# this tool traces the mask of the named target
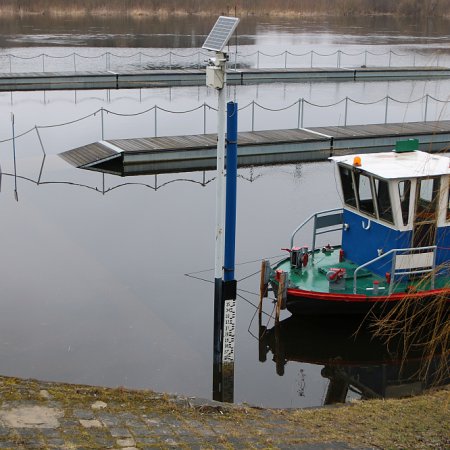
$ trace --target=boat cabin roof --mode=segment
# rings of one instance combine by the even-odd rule
[[[393,151],[379,153],[355,154],[343,156],[336,156],[328,158],[335,162],[360,169],[368,173],[384,179],[394,179],[417,178],[437,176],[450,174],[450,159],[446,156],[431,154],[422,151],[398,152]],[[355,157],[360,157],[360,165],[354,164]]]

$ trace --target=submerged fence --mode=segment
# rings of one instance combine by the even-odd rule
[[[407,112],[414,115],[414,121],[446,120],[450,119],[450,112],[448,106],[450,99],[441,100],[427,94],[419,98],[408,101],[398,100],[388,95],[376,101],[364,102],[347,97],[331,104],[320,105],[301,98],[290,104],[279,108],[269,107],[253,101],[239,108],[239,131],[254,131],[272,129],[289,129],[319,126],[333,126],[364,125],[370,123],[405,123]],[[37,125],[8,139],[0,140],[0,144],[14,141],[32,132],[36,132],[41,150],[46,154],[40,131],[74,124],[92,117],[98,117],[100,122],[100,132],[99,139],[109,139],[139,137],[135,135],[125,136],[131,132],[126,130],[124,122],[109,124],[113,117],[120,119],[143,117],[145,126],[136,128],[143,137],[214,133],[217,126],[217,109],[205,102],[197,106],[184,110],[171,110],[155,105],[145,110],[133,113],[123,113],[101,108],[87,115],[63,123],[48,125]],[[369,111],[371,120],[366,119],[370,116],[362,112]],[[143,116],[150,115],[148,119]]]
[[[215,133],[217,128],[217,109],[205,102],[192,108],[184,110],[171,110],[155,105],[145,110],[132,113],[123,113],[102,108],[84,116],[61,123],[46,125],[37,125],[24,132],[15,132],[13,122],[11,138],[0,140],[0,191],[3,175],[12,177],[14,181],[14,192],[17,200],[17,180],[26,180],[37,184],[62,184],[86,187],[104,194],[122,186],[135,185],[144,186],[156,190],[175,181],[187,181],[205,185],[211,181],[203,171],[202,179],[194,180],[183,178],[161,183],[155,174],[154,184],[127,182],[114,186],[106,187],[103,173],[101,186],[83,185],[75,181],[48,181],[43,179],[44,164],[47,156],[97,140],[190,134]],[[332,104],[324,105],[315,104],[302,97],[289,105],[276,108],[265,106],[255,101],[250,102],[240,108],[239,119],[239,131],[254,131],[272,129],[313,127],[322,125],[321,121],[328,120],[326,126],[355,124],[355,116],[365,121],[359,124],[401,122],[409,108],[413,109],[418,121],[450,120],[450,112],[447,107],[449,99],[441,100],[428,94],[410,101],[403,101],[387,96],[373,102],[363,102],[346,97]],[[16,155],[35,153],[36,149],[42,156],[42,164],[36,179],[28,176],[20,175],[16,166]],[[370,110],[372,121],[364,119],[365,115],[360,112],[365,109]],[[373,114],[378,104],[378,118]],[[255,180],[252,171],[250,181]]]
[[[87,70],[140,69],[151,69],[204,68],[206,59],[212,55],[201,50],[193,52],[185,53],[170,51],[160,54],[150,54],[140,51],[130,54],[117,54],[109,51],[96,55],[85,55],[75,52],[64,55],[52,55],[45,53],[29,56],[23,56],[9,53],[0,55],[0,73],[26,72],[71,71],[75,72]],[[375,52],[368,50],[353,53],[339,50],[329,53],[321,53],[314,50],[303,53],[297,53],[287,50],[274,54],[269,54],[258,50],[247,54],[236,52],[230,52],[230,67],[238,68],[249,67],[261,68],[266,67],[288,68],[315,67],[359,67],[372,65],[390,67],[413,66],[439,66],[444,59],[448,65],[449,55],[438,53],[423,53],[419,52],[401,53],[391,50],[384,52]]]

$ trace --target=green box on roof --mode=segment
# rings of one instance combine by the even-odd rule
[[[419,143],[418,139],[407,139],[409,140],[405,140],[397,141],[396,143],[395,152],[400,152],[398,153],[405,152],[409,152],[414,151],[419,149]]]

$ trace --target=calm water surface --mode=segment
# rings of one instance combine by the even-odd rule
[[[56,156],[60,152],[101,138],[101,114],[59,127],[39,128],[46,155],[45,161],[35,130],[16,140],[17,180],[14,175],[12,142],[0,142],[2,231],[0,235],[2,287],[0,325],[0,370],[2,374],[83,383],[137,387],[210,397],[212,372],[212,315],[215,190],[214,173],[172,174],[124,179],[76,170]],[[242,281],[237,310],[235,400],[270,406],[320,406],[329,398],[330,360],[343,354],[357,362],[360,354],[347,355],[350,346],[340,329],[313,327],[298,325],[299,334],[280,342],[296,342],[294,354],[273,346],[270,333],[262,344],[258,343],[258,324],[254,316],[259,281],[257,274]],[[339,202],[332,165],[326,163],[240,169],[238,185],[237,277],[241,279],[258,272],[260,258],[279,256],[295,226],[313,211],[334,207]],[[210,27],[208,20],[142,21],[67,21],[49,24],[39,19],[3,23],[1,39],[2,54],[28,55],[82,53],[95,55],[107,50],[127,55],[139,48],[153,54],[175,48],[186,52],[200,46]],[[438,52],[444,59],[448,51],[448,23],[411,23],[392,20],[279,22],[244,19],[240,25],[240,51],[278,52],[285,50],[328,52],[338,49],[364,52],[368,45],[379,51],[393,49],[411,53],[418,50],[431,62]],[[202,87],[151,90],[0,93],[0,141],[12,137],[10,113],[14,112],[16,135],[38,126],[68,123],[102,108],[121,114],[142,112],[156,104],[170,111],[186,111],[205,103],[216,106],[216,93]],[[301,97],[320,106],[333,103],[347,97],[367,103],[389,95],[405,102],[428,94],[440,99],[448,99],[448,80],[419,82],[329,83],[277,84],[230,88],[228,95],[243,107],[253,100],[270,109],[285,108]],[[131,117],[104,113],[104,138],[154,136],[154,117],[151,112]],[[203,109],[188,113],[158,112],[157,131],[159,135],[203,132]],[[297,126],[297,108],[274,113],[257,107],[254,124],[255,130]],[[343,105],[332,108],[308,107],[304,126],[343,124]],[[383,122],[385,103],[369,107],[350,105],[348,123]],[[400,121],[422,120],[425,104],[390,104],[389,119]],[[448,118],[444,103],[429,103],[428,118]],[[343,345],[329,353],[316,348],[325,336]],[[251,129],[251,107],[240,112],[240,129]],[[213,132],[216,126],[214,110],[207,113],[206,131]],[[372,372],[387,361],[387,355],[378,349]],[[16,181],[19,203],[13,198]],[[270,315],[273,306],[267,301],[266,312]],[[269,331],[273,324],[264,316]]]

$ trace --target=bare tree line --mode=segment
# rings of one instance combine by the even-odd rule
[[[446,16],[450,15],[450,0],[400,0],[396,1],[388,0],[279,0],[275,2],[271,0],[232,0],[228,1],[200,0],[80,0],[74,2],[65,0],[0,0],[0,15],[26,15],[30,14],[53,15],[116,15],[123,14],[136,16],[178,14],[233,14],[235,10],[240,16],[247,15],[290,15],[294,14],[299,16],[322,15],[377,15],[381,14],[402,15],[423,17]]]

